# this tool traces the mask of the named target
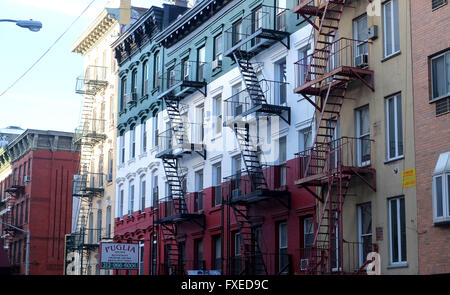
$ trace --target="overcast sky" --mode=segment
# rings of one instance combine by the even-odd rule
[[[75,94],[75,79],[82,73],[83,61],[82,56],[71,52],[70,47],[73,43],[105,6],[110,7],[118,7],[119,1],[96,0],[89,9],[52,49],[32,70],[4,95],[0,97],[0,128],[8,126],[18,126],[23,128],[65,131],[73,132],[78,124],[81,105],[82,95]],[[4,91],[36,61],[67,28],[92,0],[0,0],[0,19],[30,19],[39,20],[44,24],[40,32],[32,32],[27,29],[21,28],[12,23],[0,22],[0,94]],[[147,8],[153,5],[160,6],[163,0],[132,0],[132,5]]]

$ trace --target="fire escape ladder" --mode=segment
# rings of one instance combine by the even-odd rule
[[[176,140],[176,144],[179,144],[183,146],[188,143],[186,131],[184,125],[183,119],[181,115],[180,110],[179,100],[175,99],[172,99],[168,97],[164,97],[164,101],[166,105],[171,125],[173,131],[173,135]]]
[[[179,265],[180,250],[179,245],[176,238],[177,231],[176,224],[170,223],[168,224],[161,224],[160,229],[161,229],[167,257],[167,274],[172,275],[179,274],[178,263]]]
[[[232,207],[234,216],[238,225],[239,229],[241,244],[241,252],[242,261],[240,261],[241,265],[241,272],[239,275],[243,274],[247,275],[264,274],[268,274],[267,267],[262,256],[262,251],[253,231],[252,219],[256,218],[249,215],[249,207],[246,205],[233,204]]]
[[[183,187],[182,183],[184,178],[180,175],[181,173],[179,166],[179,158],[163,158],[163,164],[166,176],[167,181],[170,189],[172,202],[173,202],[174,214],[183,214],[187,213],[187,207]]]
[[[255,191],[264,189],[268,189],[267,181],[264,176],[262,165],[261,166],[259,155],[260,155],[260,151],[257,145],[256,139],[252,139],[249,134],[249,123],[234,123],[234,129],[235,133],[241,152],[241,153],[252,188],[252,191]]]

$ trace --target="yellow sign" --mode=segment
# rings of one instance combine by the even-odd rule
[[[403,188],[411,187],[416,185],[416,173],[415,169],[410,169],[408,170],[404,170],[402,173],[402,180]]]

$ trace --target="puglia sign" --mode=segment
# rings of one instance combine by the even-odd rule
[[[138,244],[132,244],[110,243],[101,243],[100,268],[105,269],[139,269],[139,257]]]

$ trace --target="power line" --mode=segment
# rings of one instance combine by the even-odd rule
[[[2,96],[8,91],[16,84],[29,72],[33,69],[33,68],[56,44],[70,29],[78,20],[89,8],[96,0],[92,0],[76,19],[70,24],[67,28],[54,42],[27,70],[17,79],[5,90],[0,94],[0,96]]]

